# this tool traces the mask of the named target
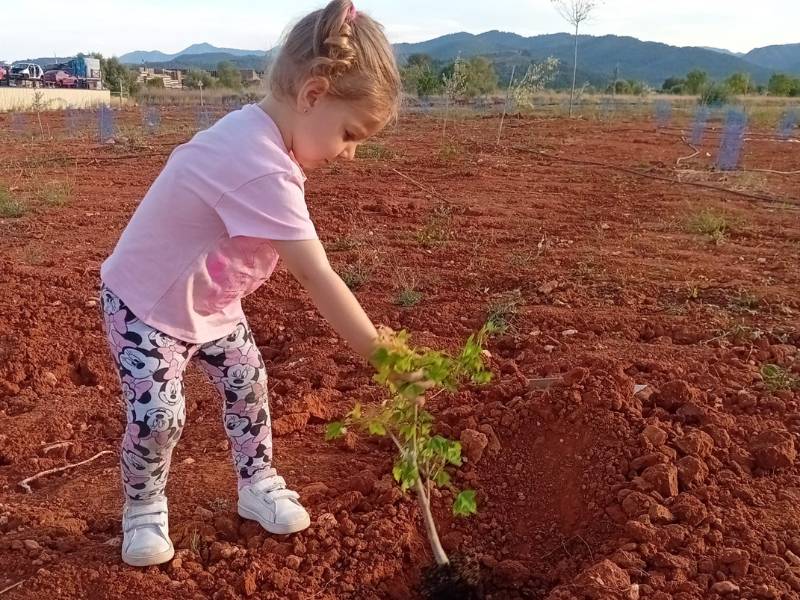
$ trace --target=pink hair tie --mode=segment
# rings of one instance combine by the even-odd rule
[[[351,4],[351,6],[349,10],[347,15],[346,20],[348,23],[352,23],[356,18],[357,14],[357,11],[354,4]]]

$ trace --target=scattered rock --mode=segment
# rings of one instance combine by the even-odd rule
[[[336,416],[336,410],[329,393],[324,393],[320,390],[314,390],[304,396],[303,400],[305,409],[309,413],[310,418],[325,422],[333,420]]]
[[[750,559],[750,554],[745,550],[734,548],[725,548],[720,555],[720,561],[727,566],[731,573],[735,576],[742,577],[746,575],[748,570]]]
[[[711,592],[716,593],[722,595],[733,593],[739,593],[740,589],[737,585],[730,581],[723,581],[717,582],[711,586]]]
[[[698,395],[698,391],[691,387],[684,381],[677,380],[669,382],[663,386],[659,392],[653,396],[657,405],[669,411],[673,411],[679,407],[689,402],[695,401]]]
[[[704,458],[710,456],[714,447],[714,440],[709,434],[699,429],[694,429],[685,436],[676,441],[677,447],[683,452],[688,455],[692,455]]]
[[[306,412],[302,412],[285,415],[275,420],[272,424],[272,431],[274,436],[278,437],[287,435],[294,432],[303,430],[306,426],[310,417],[310,413]]]
[[[209,552],[209,557],[212,563],[223,559],[227,559],[234,555],[235,549],[231,544],[224,542],[213,542],[210,547]]]
[[[694,456],[686,456],[679,460],[677,464],[678,472],[678,479],[681,486],[685,488],[697,485],[701,485],[705,480],[709,473],[709,469],[705,462]]]
[[[488,444],[487,449],[490,454],[493,455],[501,451],[502,447],[499,438],[490,424],[484,424],[479,427],[479,431],[485,434],[488,439]]]
[[[796,458],[796,451],[792,435],[788,432],[783,430],[771,429],[763,432],[758,436],[753,444],[752,449],[757,465],[763,469],[769,470],[788,467],[792,465]]]
[[[303,559],[295,555],[290,555],[286,557],[286,564],[287,568],[294,570],[298,569],[302,563]]]
[[[672,497],[678,495],[678,471],[674,464],[659,464],[648,468],[642,473],[642,478],[653,486],[655,490],[664,497]]]
[[[203,520],[211,520],[215,514],[210,510],[201,506],[197,506],[194,512],[196,516]]]
[[[657,533],[657,529],[647,523],[635,520],[630,520],[625,525],[625,534],[635,541],[641,543],[651,543],[656,539]]]
[[[609,560],[605,559],[586,569],[576,577],[575,584],[580,587],[583,596],[596,600],[617,597],[616,594],[623,593],[631,588],[630,578],[627,572]]]
[[[472,429],[464,429],[461,434],[460,439],[462,447],[462,454],[470,464],[477,464],[480,460],[483,454],[484,449],[488,446],[489,442],[487,435],[479,431]]]
[[[530,577],[530,572],[528,568],[520,562],[515,560],[504,560],[496,565],[494,572],[494,577],[502,584],[509,587],[518,588],[522,586]]]
[[[672,523],[675,521],[675,516],[668,508],[660,504],[656,503],[649,509],[648,514],[652,522],[660,525]]]
[[[623,511],[630,517],[636,517],[640,515],[648,513],[651,507],[656,503],[653,498],[640,492],[633,491],[627,495],[622,502]]]
[[[707,515],[707,510],[702,501],[690,494],[683,493],[678,496],[671,505],[671,511],[679,520],[690,525],[695,526],[699,524]]]
[[[642,434],[643,438],[651,445],[656,448],[663,446],[667,442],[668,434],[662,429],[653,425],[648,425],[643,429]]]

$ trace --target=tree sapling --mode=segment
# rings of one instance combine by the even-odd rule
[[[496,331],[494,324],[488,323],[478,332],[470,336],[461,352],[455,358],[439,351],[413,349],[408,344],[408,334],[404,331],[397,333],[383,327],[379,332],[378,348],[371,361],[377,371],[374,380],[388,388],[393,396],[375,407],[356,405],[343,421],[328,424],[325,439],[333,439],[343,436],[351,425],[371,435],[390,437],[398,450],[392,473],[403,491],[413,488],[423,516],[426,532],[437,566],[425,579],[429,586],[428,593],[437,598],[470,598],[476,589],[477,577],[470,573],[460,572],[460,563],[451,563],[441,545],[431,509],[430,499],[432,486],[444,487],[456,494],[452,509],[454,516],[467,516],[477,511],[475,490],[455,491],[447,467],[462,465],[461,443],[433,434],[434,417],[424,409],[426,389],[434,389],[454,391],[465,379],[477,384],[489,383],[491,375],[483,363],[483,346],[488,336]]]

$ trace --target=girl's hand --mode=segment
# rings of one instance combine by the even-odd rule
[[[424,371],[421,369],[411,373],[393,373],[390,377],[390,382],[397,386],[404,384],[408,384],[412,383],[418,386],[424,390],[428,390],[437,384],[434,382],[426,378]]]

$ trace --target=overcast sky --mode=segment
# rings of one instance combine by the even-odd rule
[[[267,49],[274,45],[287,25],[307,12],[324,4],[313,0],[118,0],[82,0],[68,4],[61,0],[0,0],[0,60],[73,55],[80,51],[99,51],[106,55],[119,55],[135,50],[157,50],[173,54],[194,43],[207,42],[220,47]],[[617,34],[676,45],[712,46],[740,52],[767,45],[800,42],[800,0],[605,0],[582,31],[592,35]],[[355,4],[383,23],[392,42],[415,42],[458,31],[480,32],[497,29],[528,36],[569,30],[548,0],[360,0]]]

